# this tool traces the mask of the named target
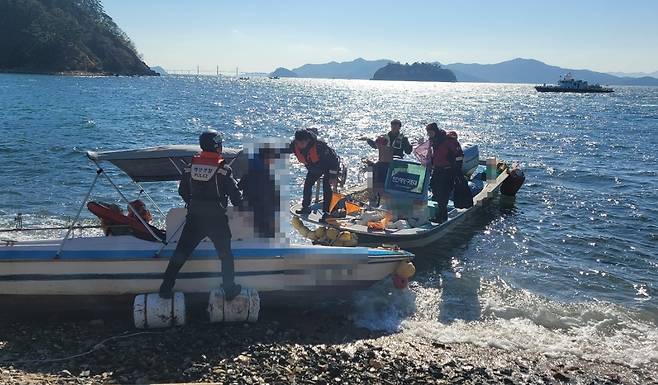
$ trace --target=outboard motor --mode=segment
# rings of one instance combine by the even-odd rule
[[[462,172],[469,178],[477,169],[479,165],[479,149],[477,145],[469,144],[464,144],[463,149],[464,156],[462,168]]]
[[[524,171],[516,166],[515,168],[509,171],[509,175],[502,184],[500,188],[501,194],[508,196],[515,196],[522,186],[525,180]]]

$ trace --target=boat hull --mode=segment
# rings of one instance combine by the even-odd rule
[[[449,235],[455,227],[466,219],[472,216],[498,193],[502,184],[508,178],[509,174],[505,169],[496,179],[486,183],[483,189],[477,195],[473,197],[473,207],[466,209],[454,209],[449,212],[447,221],[441,224],[431,223],[415,231],[407,230],[399,230],[373,231],[369,230],[364,226],[359,226],[358,228],[345,226],[336,226],[342,231],[350,231],[358,235],[358,244],[361,246],[376,247],[385,244],[393,244],[402,249],[413,249],[425,247],[439,241],[445,236]],[[318,221],[310,219],[308,215],[303,215],[295,214],[296,210],[300,209],[302,205],[296,205],[291,208],[291,213],[308,222],[320,225]],[[319,210],[322,206],[322,202],[318,202],[310,208]]]
[[[164,271],[176,245],[170,245],[156,256],[160,244],[141,240],[128,236],[111,237],[79,238],[67,240],[64,252],[55,259],[60,240],[18,242],[0,247],[0,300],[19,301],[23,299],[67,299],[75,305],[76,298],[88,298],[90,303],[111,302],[110,298],[131,298],[136,294],[157,292],[162,281]],[[347,296],[359,289],[367,287],[389,276],[401,263],[412,259],[413,255],[407,252],[380,249],[310,246],[280,246],[265,244],[244,244],[233,242],[236,272],[236,283],[255,289],[265,297],[272,295],[282,297],[318,296],[323,293]],[[205,294],[221,285],[221,264],[211,243],[207,240],[202,242],[180,271],[174,290],[192,294]]]
[[[557,87],[543,86],[536,86],[535,89],[539,92],[546,92],[569,93],[611,93],[615,90],[602,88],[603,89],[573,89]]]

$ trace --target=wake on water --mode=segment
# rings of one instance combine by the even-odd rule
[[[620,306],[604,302],[564,303],[543,298],[526,290],[513,289],[501,279],[486,280],[475,274],[457,274],[449,271],[440,277],[437,287],[429,287],[413,281],[409,290],[396,290],[388,279],[363,292],[355,299],[352,317],[355,325],[373,330],[400,333],[400,337],[412,343],[418,339],[442,343],[470,343],[478,346],[498,348],[508,350],[525,350],[551,357],[574,356],[591,361],[608,362],[634,366],[658,362],[658,330],[650,315],[626,309]]]

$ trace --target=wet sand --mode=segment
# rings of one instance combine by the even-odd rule
[[[257,324],[208,324],[196,319],[181,328],[143,331],[135,330],[129,320],[55,321],[39,320],[3,323],[0,327],[0,384],[87,384],[208,382],[246,384],[429,384],[461,383],[466,384],[549,384],[562,383],[585,384],[643,384],[658,383],[658,365],[653,364],[637,368],[616,364],[592,362],[573,357],[553,358],[520,350],[513,351],[462,344],[444,344],[410,337],[406,332],[392,333],[375,332],[356,326],[338,311],[289,309],[281,310],[267,309]]]

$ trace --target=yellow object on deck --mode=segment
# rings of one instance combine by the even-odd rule
[[[410,262],[401,262],[398,266],[395,271],[395,274],[407,279],[411,278],[415,273],[416,271],[415,266]]]
[[[358,236],[348,231],[341,231],[335,228],[319,227],[314,230],[312,230],[305,226],[299,217],[293,217],[291,221],[292,226],[304,237],[312,241],[316,241],[319,243],[327,245],[336,246],[355,247],[358,243]]]

